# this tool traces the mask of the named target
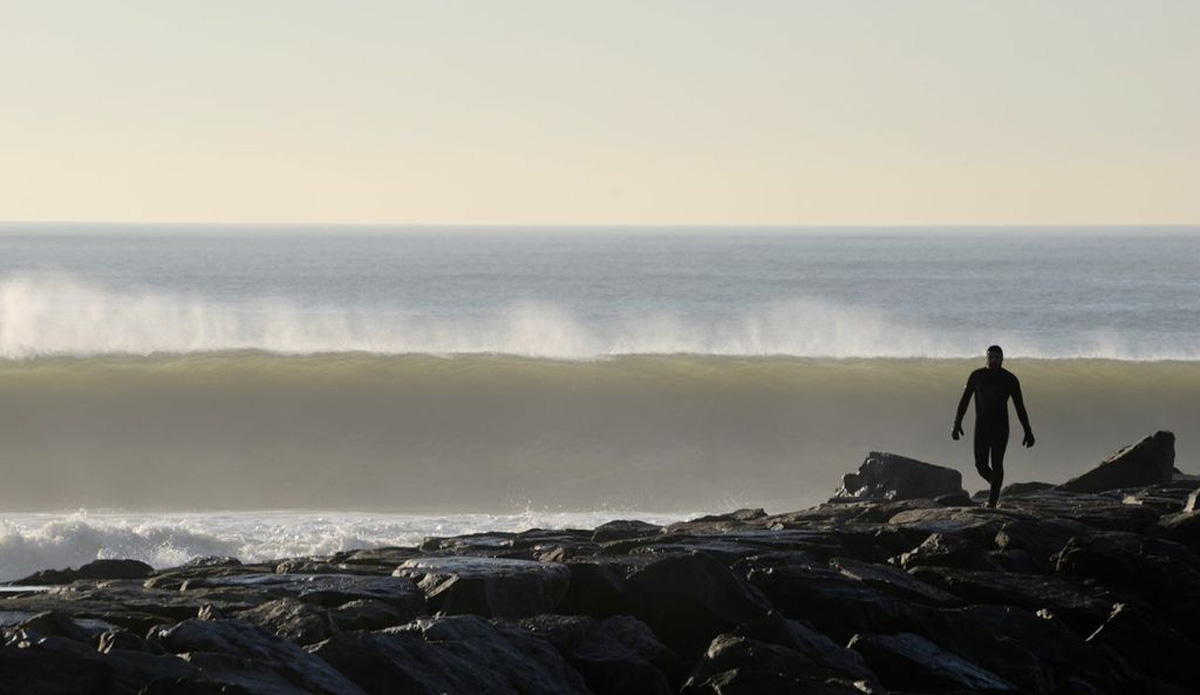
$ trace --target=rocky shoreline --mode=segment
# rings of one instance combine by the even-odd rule
[[[246,565],[233,558],[198,558],[182,567],[158,570],[131,560],[101,560],[77,569],[45,571],[0,588],[0,694],[423,693],[771,694],[776,693],[1191,693],[1200,685],[1200,479],[1175,469],[1174,435],[1160,431],[1061,486],[1029,483],[1008,486],[999,509],[987,509],[967,495],[955,470],[874,452],[828,504],[784,515],[745,510],[664,526],[622,520],[588,530],[536,530],[427,539],[418,547],[380,548]]]

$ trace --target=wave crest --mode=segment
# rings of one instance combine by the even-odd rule
[[[965,330],[952,335],[892,318],[879,310],[809,298],[773,302],[737,315],[685,316],[669,314],[584,318],[550,302],[516,302],[487,314],[434,316],[396,307],[375,308],[304,305],[285,298],[262,297],[237,303],[157,290],[109,287],[63,275],[27,272],[0,280],[0,358],[17,359],[52,356],[180,354],[251,350],[288,355],[351,352],[382,354],[501,354],[536,358],[587,359],[610,356],[675,354],[852,358],[948,358],[977,356],[982,346],[1000,341],[1011,355],[1048,358],[1079,357],[1118,359],[1200,359],[1198,349],[1146,344],[1101,329],[1049,343],[1025,332]]]

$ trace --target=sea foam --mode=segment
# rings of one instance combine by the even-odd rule
[[[635,518],[664,524],[687,517],[629,512],[602,511],[584,512],[525,512],[503,515],[476,514],[430,515],[292,511],[178,513],[75,512],[70,513],[48,513],[9,515],[0,524],[0,582],[18,579],[39,570],[77,567],[97,559],[114,558],[137,559],[157,568],[177,566],[199,556],[233,556],[247,563],[290,557],[321,555],[361,548],[416,545],[426,536],[455,535],[488,531],[514,532],[534,528],[591,528],[617,518]]]

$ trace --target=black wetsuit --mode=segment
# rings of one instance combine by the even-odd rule
[[[1026,432],[1031,431],[1018,380],[1012,373],[1002,368],[992,369],[984,367],[971,372],[957,410],[954,428],[959,429],[970,398],[975,396],[976,420],[974,435],[974,449],[975,465],[981,476],[990,483],[989,504],[993,506],[997,503],[1003,480],[1003,462],[1009,435],[1008,411],[1007,402],[1011,398],[1019,419]],[[988,465],[989,454],[991,461],[990,469]]]

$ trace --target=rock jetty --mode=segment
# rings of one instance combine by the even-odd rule
[[[1200,479],[1175,469],[1173,435],[1160,431],[1062,486],[1028,483],[1008,487],[998,509],[986,509],[963,490],[958,472],[890,454],[872,453],[832,500],[815,508],[777,515],[746,509],[660,527],[637,521],[616,521],[594,529],[540,530],[427,539],[418,547],[379,548],[245,565],[233,558],[198,558],[181,567],[158,570],[134,561],[101,561],[76,569],[47,570],[0,589],[0,693],[44,694],[477,694],[726,695],[906,693],[1195,693],[1200,687]]]

